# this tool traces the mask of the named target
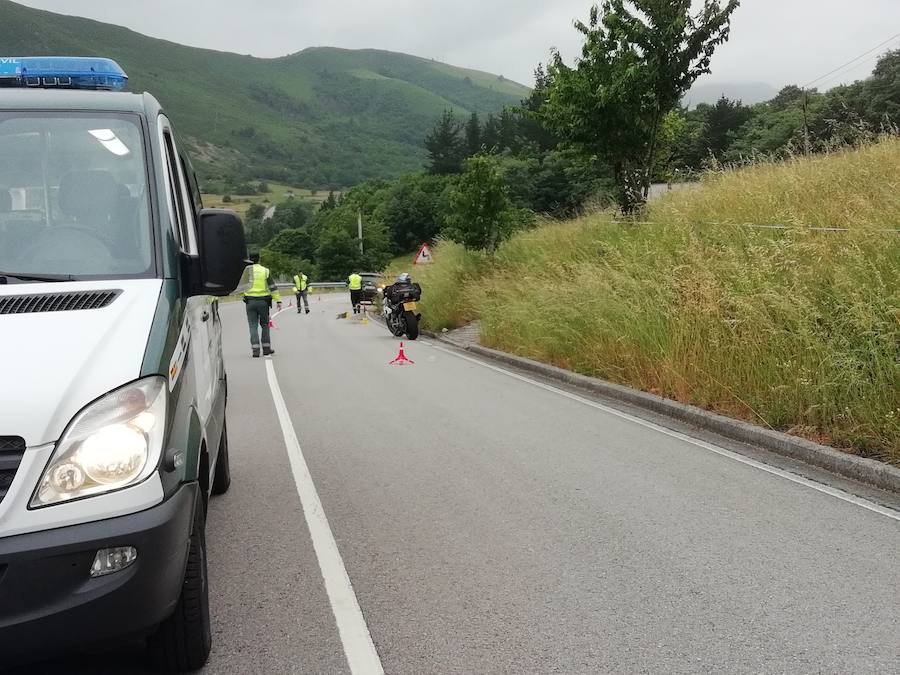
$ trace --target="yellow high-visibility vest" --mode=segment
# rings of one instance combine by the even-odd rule
[[[295,275],[294,280],[295,288],[300,292],[307,290],[308,283],[308,279],[307,275],[303,274],[301,275]]]
[[[274,280],[271,279],[271,274],[269,269],[257,263],[251,266],[249,270],[249,274],[250,288],[243,295],[247,297],[267,297],[271,296],[276,302],[281,302],[281,298]]]
[[[349,290],[362,290],[362,277],[358,274],[354,273],[349,276],[348,280],[348,284]]]

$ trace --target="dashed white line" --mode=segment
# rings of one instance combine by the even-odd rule
[[[454,350],[444,348],[432,342],[427,343],[437,350],[567,398],[693,445],[727,458],[763,471],[894,520],[900,523],[900,512],[888,508],[838,489],[814,481],[717,446],[656,424],[553,386],[532,379],[508,370],[462,354]]]
[[[267,377],[286,446],[297,490],[325,585],[326,590],[349,667],[352,675],[383,675],[384,670],[359,604],[307,465],[278,382],[273,363],[270,359],[266,364]]]

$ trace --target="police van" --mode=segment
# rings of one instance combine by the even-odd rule
[[[67,58],[0,58],[0,668],[17,660],[92,649],[131,640],[144,640],[156,663],[167,672],[199,669],[208,659],[211,640],[204,530],[208,496],[227,492],[230,481],[225,413],[227,391],[217,297],[230,293],[238,283],[247,259],[242,222],[233,212],[203,209],[196,177],[165,112],[151,95],[124,93],[127,76],[117,64],[105,59]]]

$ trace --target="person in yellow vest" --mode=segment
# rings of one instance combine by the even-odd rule
[[[245,271],[249,288],[242,294],[249,326],[252,355],[255,359],[260,357],[260,341],[263,355],[268,356],[274,354],[271,344],[270,329],[270,311],[273,301],[277,304],[278,311],[282,306],[281,297],[274,280],[269,269],[259,264],[259,254],[254,254],[249,258],[252,262]],[[260,339],[260,329],[262,334]]]
[[[354,314],[358,314],[360,311],[360,303],[362,291],[362,278],[359,273],[353,272],[348,278],[348,286],[350,293]]]
[[[301,314],[301,299],[305,307],[305,313],[308,314],[310,313],[308,297],[308,276],[301,272],[294,276],[294,287],[297,300],[297,312]]]

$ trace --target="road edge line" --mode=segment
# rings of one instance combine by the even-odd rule
[[[269,359],[266,363],[267,378],[284,439],[295,483],[312,542],[350,671],[355,675],[384,675],[384,670],[333,534],[304,456],[278,381],[273,362]]]
[[[434,332],[422,331],[424,335],[439,342],[484,358],[533,373],[617,401],[674,419],[739,442],[759,447],[772,453],[800,461],[842,477],[894,494],[900,494],[900,468],[874,459],[860,457],[802,438],[732,418],[691,405],[564,369],[527,358],[475,344],[459,345]]]
[[[900,523],[900,512],[867,499],[768,464],[664,426],[576,394],[468,356],[464,352],[469,350],[457,348],[449,349],[436,344],[432,347],[453,356],[564,397],[674,438],[729,459],[757,469],[896,521]]]

